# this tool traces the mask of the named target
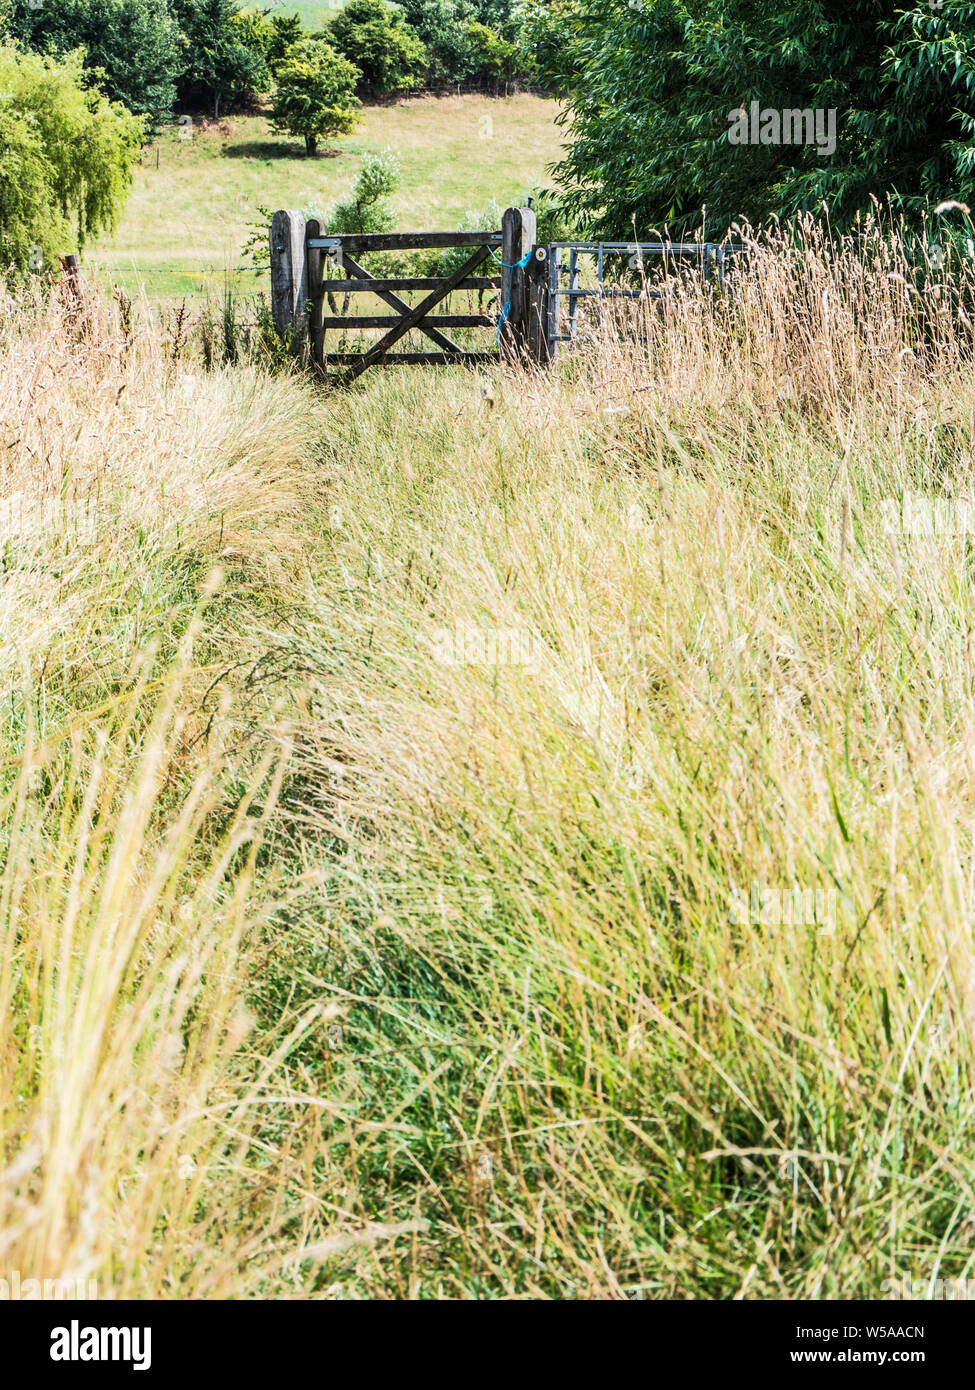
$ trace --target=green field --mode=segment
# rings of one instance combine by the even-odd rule
[[[313,32],[321,29],[335,13],[343,7],[345,0],[271,0],[270,4],[261,6],[262,10],[272,16],[298,14],[302,21],[304,28]]]
[[[86,250],[87,267],[108,272],[132,294],[143,288],[153,298],[199,293],[229,270],[242,265],[241,250],[259,203],[274,207],[328,207],[349,193],[364,154],[391,149],[400,160],[404,178],[393,200],[402,229],[453,229],[466,212],[484,207],[494,197],[503,205],[522,197],[530,187],[548,182],[551,163],[559,157],[562,134],[554,122],[558,108],[554,101],[526,94],[500,99],[471,95],[417,98],[363,109],[361,125],[353,135],[314,159],[305,158],[298,141],[271,132],[266,116],[233,117],[213,123],[195,119],[185,132],[175,123],[145,153],[117,235]]]

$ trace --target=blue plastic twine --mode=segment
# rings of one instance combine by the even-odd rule
[[[503,268],[513,269],[525,269],[532,256],[532,251],[527,252],[518,262],[510,265],[503,262],[494,250],[489,248],[491,254]],[[503,307],[498,322],[496,337],[496,342],[500,342],[502,328],[510,313],[511,305],[510,299]]]

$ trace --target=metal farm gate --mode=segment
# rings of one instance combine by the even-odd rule
[[[729,258],[743,250],[741,245],[726,243],[614,242],[576,242],[551,243],[547,247],[548,283],[546,328],[550,360],[556,356],[559,343],[574,344],[579,337],[579,305],[589,299],[595,300],[595,327],[602,325],[602,304],[608,300],[663,300],[668,291],[645,280],[647,262],[661,261],[666,272],[671,260],[686,271],[689,265],[698,268],[707,282],[724,292]],[[614,258],[628,258],[628,268],[640,273],[644,283],[634,289],[606,282],[607,267],[615,267]],[[581,284],[586,261],[588,265],[587,284]]]

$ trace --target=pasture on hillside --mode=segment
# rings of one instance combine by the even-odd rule
[[[272,15],[289,15],[297,14],[306,30],[319,31],[325,27],[330,19],[343,7],[345,0],[271,0],[270,4],[261,7]]]
[[[240,271],[242,249],[260,204],[278,207],[328,207],[349,194],[363,155],[390,149],[401,163],[402,181],[392,200],[402,229],[452,230],[468,212],[478,212],[494,198],[503,206],[520,201],[531,187],[549,183],[549,168],[559,156],[562,136],[555,122],[557,102],[528,93],[502,99],[466,94],[418,97],[362,108],[360,128],[313,159],[307,159],[296,139],[272,133],[266,116],[231,117],[215,123],[194,118],[192,125],[173,123],[144,154],[117,233],[86,251],[88,269],[117,281],[132,296],[144,289],[151,299],[192,296],[220,284],[226,271]],[[249,273],[235,275],[244,293],[264,287],[264,279]]]

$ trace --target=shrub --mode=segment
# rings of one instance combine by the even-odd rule
[[[535,188],[529,194],[536,217],[536,239],[538,243],[545,243],[570,240],[579,235],[579,226],[571,208],[567,205],[563,192],[557,189]]]
[[[378,154],[368,154],[364,157],[348,200],[336,204],[330,212],[321,213],[309,209],[307,216],[319,216],[327,235],[383,233],[395,227],[396,216],[389,199],[399,184],[401,176],[399,163],[392,151],[388,149]],[[409,273],[409,257],[399,253],[366,253],[361,258],[363,265],[373,273],[382,276]],[[343,312],[347,312],[351,295],[345,294]],[[335,300],[330,295],[330,303],[335,307]]]
[[[396,219],[388,199],[398,186],[401,175],[400,166],[392,151],[387,149],[380,154],[365,154],[349,199],[336,205],[325,220],[329,234],[378,233],[391,230]]]

